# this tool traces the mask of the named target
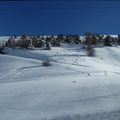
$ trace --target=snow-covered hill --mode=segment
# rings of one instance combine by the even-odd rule
[[[0,55],[0,120],[119,120],[120,118],[120,103],[119,105],[120,97],[120,51],[120,47],[112,47],[96,48],[96,57],[87,57],[85,51],[78,45],[64,45],[61,47],[55,47],[48,51],[38,49],[30,50],[22,50],[18,49],[14,50],[10,50],[8,55]],[[51,66],[46,67],[42,66],[42,61],[49,59],[51,62]]]

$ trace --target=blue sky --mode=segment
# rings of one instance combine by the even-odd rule
[[[93,32],[105,34],[119,34],[120,32],[120,2],[118,1],[88,1],[70,0],[64,1],[66,0],[56,0],[58,1],[53,0],[47,1],[49,0],[41,1],[12,1],[0,2],[0,35],[5,35],[20,34],[24,33],[33,34],[57,34],[61,33],[68,34],[78,34],[82,35],[86,32]]]

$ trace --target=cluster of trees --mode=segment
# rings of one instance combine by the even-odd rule
[[[59,46],[62,44],[60,43],[65,43],[72,44],[72,43],[76,44],[80,44],[81,42],[80,37],[77,35],[65,35],[61,34],[56,36],[50,35],[52,36],[31,36],[24,34],[20,37],[18,39],[16,35],[10,37],[6,43],[6,46],[12,48],[18,47],[21,48],[29,48],[38,47],[48,49],[50,49],[50,46],[57,47],[55,46]]]
[[[120,45],[120,35],[119,35],[115,37],[114,37],[110,35],[104,35],[93,33],[88,32],[86,33],[85,34],[85,39],[83,44],[88,44],[88,40],[86,39],[89,35],[91,38],[91,40],[90,41],[92,45],[99,46],[115,46]]]
[[[81,37],[77,35],[68,34],[70,35],[68,35],[60,34],[56,36],[53,35],[49,36],[38,35],[34,36],[25,34],[22,35],[17,37],[17,35],[14,35],[9,38],[7,42],[6,40],[5,46],[8,47],[13,48],[13,49],[17,47],[18,48],[32,48],[37,47],[42,48],[48,50],[52,49],[51,48],[51,46],[56,47],[61,46],[62,43],[73,44],[80,44],[84,46],[84,49],[85,47],[89,56],[94,56],[95,53],[94,48],[96,46],[115,46],[120,45],[120,35],[116,36],[118,37],[113,37],[109,35],[104,35],[88,32],[84,35],[83,39],[81,39]]]
[[[18,47],[21,48],[32,48],[33,47],[31,38],[27,35],[25,34],[24,34],[19,38],[18,39],[16,35],[15,37],[15,35],[10,37],[6,43],[5,46],[12,48]]]
[[[76,35],[70,35],[72,34],[66,35],[61,34],[57,36],[57,39],[60,40],[58,41],[62,43],[75,44],[81,44],[81,41],[80,36]]]
[[[115,37],[108,35],[104,36],[106,35],[102,35],[94,33],[87,32],[86,34],[85,32],[85,38],[83,42],[83,44],[87,47],[85,47],[87,51],[87,55],[90,56],[95,56],[95,52],[94,47],[99,46],[116,46],[120,45],[120,35],[119,35],[116,37]]]

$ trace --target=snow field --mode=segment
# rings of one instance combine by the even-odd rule
[[[70,45],[63,45],[65,46],[52,48],[51,52],[38,49],[30,50],[10,50],[9,55],[0,55],[0,119],[3,120],[65,120],[119,120],[120,106],[119,102],[120,100],[120,83],[119,79],[120,75],[119,70],[120,72],[119,64],[120,58],[119,47],[96,48],[96,56],[91,58],[86,56],[85,50],[82,50],[80,46]],[[42,61],[47,59],[51,60],[52,66],[46,67],[42,66]]]

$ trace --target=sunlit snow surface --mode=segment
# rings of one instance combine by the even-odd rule
[[[20,49],[13,50],[11,49],[8,55],[0,55],[0,120],[119,120],[120,118],[120,47],[112,47],[96,48],[96,57],[87,57],[85,51],[78,45],[63,45],[60,47],[55,47],[48,51],[38,49],[30,50],[18,50]],[[42,61],[50,59],[51,63],[51,66],[47,67],[42,66]]]

